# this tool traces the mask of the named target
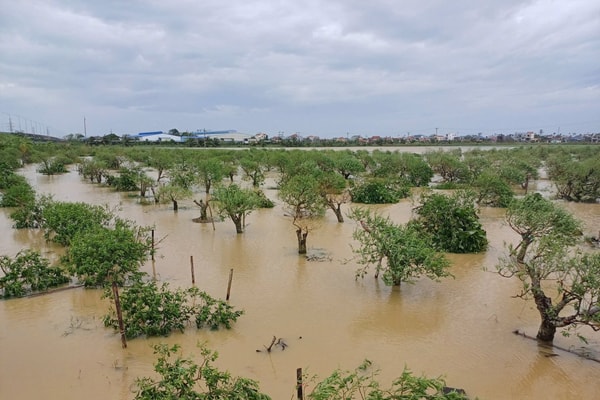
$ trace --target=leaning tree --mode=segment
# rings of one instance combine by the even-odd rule
[[[567,327],[563,334],[569,334],[569,330],[584,325],[600,331],[600,253],[586,253],[577,248],[577,241],[581,236],[580,223],[568,212],[553,202],[536,193],[513,201],[507,209],[506,220],[511,229],[519,235],[517,245],[507,244],[508,255],[501,259],[497,269],[501,276],[519,279],[523,284],[518,296],[524,299],[533,299],[541,319],[536,339],[545,342],[553,342],[557,328]]]

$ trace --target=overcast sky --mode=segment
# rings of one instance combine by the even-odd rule
[[[38,0],[5,1],[0,8],[0,130],[16,129],[41,131],[57,136],[84,132],[84,119],[88,136],[176,129],[182,131],[234,129],[241,132],[330,137],[360,135],[398,136],[439,133],[477,134],[510,133],[517,131],[572,132],[600,132],[600,0],[523,1],[519,0],[161,0]]]

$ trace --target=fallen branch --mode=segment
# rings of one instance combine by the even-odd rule
[[[84,285],[83,284],[79,284],[77,285],[73,285],[57,288],[39,292],[32,293],[24,296],[22,297],[28,297],[28,298],[32,297],[36,297],[40,296],[54,293],[84,287]]]
[[[517,335],[525,338],[534,340],[550,349],[556,349],[570,353],[578,356],[595,362],[600,363],[600,359],[596,358],[590,354],[576,351],[572,349],[567,348],[550,343],[541,342],[535,337],[531,336],[517,329],[512,332]],[[550,357],[558,356],[557,354],[548,354],[545,356]]]
[[[276,338],[276,336],[273,336],[272,340],[269,346],[268,347],[263,345],[263,346],[268,353],[272,352],[273,346],[280,346],[283,352],[287,346],[288,346],[282,338]],[[258,349],[257,348],[256,352],[262,352],[262,350]]]

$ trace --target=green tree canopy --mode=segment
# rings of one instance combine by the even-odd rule
[[[408,197],[410,194],[410,188],[408,182],[400,180],[392,180],[388,178],[368,178],[356,183],[355,186],[350,189],[351,198],[354,203],[373,204],[390,204],[397,203],[400,199]]]
[[[164,344],[154,345],[154,351],[158,358],[154,366],[155,372],[159,375],[159,379],[146,377],[136,379],[136,395],[135,400],[173,400],[177,399],[194,400],[223,400],[227,399],[246,400],[270,400],[269,396],[260,392],[258,382],[245,378],[232,376],[229,372],[220,370],[212,364],[218,359],[218,353],[212,351],[204,346],[200,346],[200,354],[202,361],[198,364],[192,359],[177,355],[180,349],[178,345],[169,346]]]
[[[382,389],[380,382],[376,380],[379,371],[371,371],[371,361],[365,360],[360,366],[353,371],[344,371],[337,369],[332,374],[316,384],[314,388],[308,395],[308,400],[345,400],[352,399],[385,400],[469,400],[464,391],[447,387],[445,381],[442,377],[430,378],[423,376],[415,376],[406,366],[400,376],[394,379],[390,388]]]
[[[137,278],[132,284],[126,287],[120,296],[120,302],[126,337],[130,339],[142,336],[167,336],[176,331],[183,332],[193,318],[197,328],[209,327],[213,331],[223,327],[230,329],[233,323],[244,313],[240,310],[236,310],[225,301],[213,298],[205,292],[200,291],[197,287],[171,289],[166,282],[160,284],[155,281],[145,282]],[[103,319],[105,326],[118,330],[119,326],[117,312],[112,307]],[[106,289],[105,296],[112,297],[113,293],[110,289]]]
[[[259,207],[261,200],[254,190],[242,188],[235,184],[231,184],[227,186],[220,186],[216,188],[213,194],[212,200],[216,206],[218,215],[222,217],[229,217],[234,223],[237,233],[243,233],[245,225],[245,219],[248,214]]]
[[[597,202],[600,198],[600,171],[598,157],[598,153],[593,157],[587,157],[583,159],[576,159],[571,154],[549,158],[547,163],[548,175],[555,185],[557,190],[557,197],[563,199],[570,201],[583,202]]]
[[[250,150],[242,153],[239,165],[244,173],[243,179],[251,181],[253,187],[257,188],[264,182],[265,178],[264,174],[268,164],[267,161],[267,157],[264,151],[260,150]]]
[[[424,235],[414,224],[399,225],[394,223],[389,219],[362,208],[354,208],[349,215],[352,219],[358,221],[360,226],[355,229],[352,237],[358,241],[359,247],[352,249],[359,256],[358,263],[364,266],[357,271],[357,277],[364,277],[371,266],[375,265],[375,277],[377,278],[382,271],[382,280],[388,285],[398,286],[403,282],[411,282],[423,275],[433,279],[449,276],[449,261],[441,254],[436,251],[428,236]]]
[[[41,227],[43,230],[46,238],[65,246],[70,245],[77,234],[83,231],[96,228],[100,226],[107,226],[113,220],[114,214],[107,207],[99,206],[81,202],[73,202],[51,201],[45,201],[42,211],[42,222]]]
[[[416,222],[424,232],[428,233],[438,248],[446,252],[459,253],[475,253],[483,251],[488,247],[487,235],[480,222],[474,203],[474,194],[466,191],[458,191],[450,196],[438,193],[424,194],[421,199],[421,205],[416,208],[417,217]]]
[[[196,160],[193,167],[196,173],[197,181],[204,189],[206,194],[210,193],[212,186],[219,183],[225,175],[225,170],[223,166],[223,162],[217,157],[209,157]]]
[[[461,160],[461,154],[460,150],[452,151],[439,150],[437,151],[429,152],[425,154],[425,158],[434,172],[441,176],[444,182],[448,183],[467,182],[470,180],[471,176],[468,166]]]
[[[509,184],[496,173],[496,171],[488,170],[479,173],[474,182],[474,189],[476,192],[476,203],[483,206],[500,207],[507,207],[513,198],[514,194]]]
[[[279,196],[285,203],[286,214],[292,218],[292,223],[296,229],[296,233],[298,244],[298,254],[307,254],[307,237],[309,233],[315,226],[315,221],[321,218],[324,214],[325,206],[321,192],[321,187],[317,177],[318,171],[313,174],[301,175],[295,175],[285,181],[280,187]]]
[[[32,250],[22,250],[13,258],[6,256],[0,256],[0,270],[4,273],[0,278],[0,295],[5,298],[12,297],[21,297],[31,292],[42,291],[71,281],[68,275],[60,266],[51,266],[50,261],[46,258],[42,257],[40,253]]]
[[[138,276],[141,264],[147,260],[151,251],[151,240],[149,236],[149,229],[135,226],[132,222],[118,219],[112,228],[98,225],[89,229],[80,231],[74,238],[63,259],[73,273],[87,286],[105,286],[115,282],[119,285],[123,285],[127,281]]]
[[[0,170],[0,207],[18,207],[30,205],[35,201],[35,191],[25,177],[6,169],[4,170]]]

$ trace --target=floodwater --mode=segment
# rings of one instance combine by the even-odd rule
[[[519,282],[502,278],[493,272],[496,261],[503,252],[503,243],[517,239],[502,221],[502,209],[482,209],[481,217],[491,245],[486,253],[473,255],[451,255],[453,279],[434,282],[424,278],[413,284],[391,289],[369,276],[355,281],[356,264],[351,257],[353,221],[338,224],[330,211],[321,226],[308,236],[309,254],[326,254],[325,261],[310,261],[298,255],[294,229],[282,210],[276,191],[269,182],[263,187],[267,195],[278,203],[275,208],[256,211],[248,216],[246,232],[238,236],[230,220],[210,225],[191,222],[200,213],[191,201],[183,202],[177,214],[167,205],[142,205],[133,197],[81,181],[76,172],[54,177],[41,176],[32,168],[23,171],[40,193],[52,193],[57,200],[120,205],[119,214],[142,225],[154,225],[160,244],[154,267],[150,261],[143,268],[174,287],[191,286],[190,255],[194,259],[196,285],[214,297],[225,298],[230,270],[234,269],[230,303],[246,312],[230,330],[208,331],[190,328],[165,338],[140,338],[129,341],[127,349],[122,349],[119,336],[101,324],[110,304],[98,290],[75,289],[36,297],[0,301],[0,399],[132,399],[135,378],[153,375],[153,343],[181,344],[183,355],[199,358],[198,342],[220,353],[215,365],[236,375],[258,380],[262,391],[277,400],[294,398],[296,369],[302,367],[305,373],[323,378],[338,368],[351,371],[367,358],[381,371],[379,377],[384,388],[407,367],[417,375],[444,376],[449,386],[464,388],[470,396],[485,399],[597,399],[600,386],[600,364],[565,351],[540,346],[534,341],[511,333],[516,329],[535,335],[539,318],[532,302],[511,297],[518,292]],[[13,256],[22,248],[40,249],[47,257],[57,257],[63,249],[46,243],[38,231],[12,229],[7,210],[0,210],[0,254]],[[585,224],[585,234],[597,234],[600,223],[600,204],[566,204]],[[400,223],[411,218],[411,200],[404,200],[398,204],[373,207]],[[583,329],[590,342],[584,349],[597,357],[600,347],[600,334]],[[269,345],[273,336],[284,339],[289,347],[269,353],[255,351]],[[557,335],[556,344],[564,348],[579,349],[584,343]]]

